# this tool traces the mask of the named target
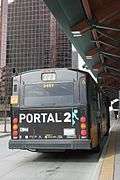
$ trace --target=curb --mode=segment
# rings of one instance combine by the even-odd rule
[[[9,134],[11,133],[6,133],[4,134],[0,134],[0,138],[6,137],[11,135]]]
[[[110,141],[111,135],[111,131],[113,128],[115,124],[115,121],[114,123],[110,129],[108,137],[106,142],[103,148],[98,162],[95,172],[93,176],[93,180],[99,180],[99,178],[101,170],[102,164],[106,154],[108,146]]]

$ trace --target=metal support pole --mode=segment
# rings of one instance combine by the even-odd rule
[[[110,66],[106,65],[105,66],[106,68],[116,72],[117,74],[118,72],[120,77],[120,70]]]
[[[117,49],[120,48],[116,46],[112,44],[111,44],[101,41],[97,40],[99,41],[92,40],[91,42],[95,43],[98,42],[101,44],[105,45],[106,46],[112,47],[113,48]]]
[[[6,115],[6,111],[5,109],[4,116],[4,133],[7,133],[7,122]]]
[[[116,39],[112,37],[108,34],[101,31],[97,30],[98,33],[107,38],[111,40],[115,43],[118,44],[120,40]],[[99,38],[99,37],[98,36],[98,38]]]
[[[7,133],[7,113],[6,100],[5,100],[4,104],[5,102],[4,106],[5,110],[4,108],[4,133]]]
[[[108,27],[100,25],[92,25],[94,29],[95,28],[102,29],[115,31],[120,32],[120,29],[116,28]]]
[[[108,53],[103,51],[100,51],[101,54],[103,54],[114,57],[119,58],[120,58],[120,56],[115,54]]]

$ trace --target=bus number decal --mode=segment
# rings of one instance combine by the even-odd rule
[[[67,117],[64,119],[64,123],[65,122],[71,123],[71,113],[67,112],[63,114],[65,115],[63,116]]]

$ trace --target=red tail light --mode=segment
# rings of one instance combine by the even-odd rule
[[[82,138],[86,138],[87,136],[87,121],[86,116],[82,116],[80,119],[80,137]]]
[[[12,122],[13,124],[17,124],[18,122],[18,118],[14,118]]]
[[[12,122],[12,135],[13,139],[18,139],[19,135],[19,123],[18,125],[19,121],[18,118],[15,117]]]
[[[80,119],[80,121],[81,123],[85,123],[87,121],[85,116],[82,116]]]
[[[85,130],[81,130],[81,136],[87,136],[87,131]]]
[[[13,131],[13,137],[17,138],[18,134],[18,131]]]

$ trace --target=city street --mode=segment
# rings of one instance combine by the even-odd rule
[[[0,0],[0,101],[0,180],[120,180],[120,0],[65,0]]]
[[[99,154],[94,153],[90,152],[77,152],[55,153],[38,153],[26,151],[16,150],[9,150],[8,147],[8,142],[10,137],[2,137],[4,138],[0,138],[0,179],[3,180],[28,180],[26,179],[33,180],[61,180],[65,179],[74,180],[82,179],[87,180],[91,179],[90,180],[94,179],[99,159]]]

